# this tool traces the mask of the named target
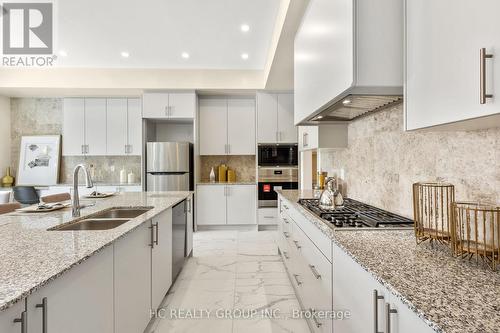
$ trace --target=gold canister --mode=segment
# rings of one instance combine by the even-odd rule
[[[228,169],[227,172],[227,181],[231,183],[237,182],[236,181],[236,174],[234,170],[230,169]]]
[[[325,180],[327,176],[327,172],[318,172],[317,174],[317,178],[319,189],[324,189],[325,185]]]
[[[227,177],[227,166],[225,164],[221,164],[218,168],[218,181],[221,182],[226,182],[227,180],[226,175]]]

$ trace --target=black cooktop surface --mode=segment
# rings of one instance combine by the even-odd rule
[[[304,199],[298,200],[300,204],[319,217],[331,223],[336,227],[351,227],[360,228],[364,227],[379,228],[402,228],[413,227],[414,221],[410,219],[401,216],[352,199],[345,198],[343,207],[339,207],[334,210],[330,210],[319,208],[319,199]]]

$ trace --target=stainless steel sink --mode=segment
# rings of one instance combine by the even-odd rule
[[[106,218],[126,218],[131,219],[139,216],[145,213],[151,209],[150,207],[136,207],[132,208],[113,208],[96,214],[92,215],[92,218],[97,218],[101,219]]]
[[[132,219],[141,215],[152,209],[152,207],[117,207],[109,209],[88,216],[82,219],[48,229],[50,231],[59,231],[82,230],[107,230],[115,228],[131,220]]]
[[[86,219],[72,223],[67,224],[63,225],[50,229],[51,230],[65,231],[72,230],[107,230],[115,228],[129,221],[129,219],[107,219],[89,218],[91,219]]]

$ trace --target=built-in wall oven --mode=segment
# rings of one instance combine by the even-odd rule
[[[277,207],[278,203],[276,189],[298,189],[298,152],[297,145],[277,145],[259,145],[258,150],[258,208],[271,207]]]

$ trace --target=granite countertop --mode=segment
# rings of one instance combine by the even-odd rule
[[[0,216],[0,311],[4,310],[32,293],[44,285],[103,249],[136,228],[143,223],[188,197],[191,192],[139,192],[121,193],[105,199],[81,199],[80,204],[95,203],[95,205],[81,209],[82,218],[90,214],[112,207],[124,207],[145,206],[154,207],[144,214],[125,223],[113,229],[98,231],[47,231],[48,228],[67,223],[75,219],[71,215],[71,208],[67,208],[57,211],[46,213],[22,213],[16,212]]]
[[[305,217],[331,238],[333,242],[405,304],[437,332],[455,333],[462,332],[500,332],[500,272],[495,272],[481,265],[477,266],[474,261],[461,260],[452,256],[448,247],[436,244],[433,249],[429,243],[416,244],[413,230],[359,229],[337,229],[325,223],[297,204],[298,199],[314,197],[312,191],[285,190],[276,192],[301,212]]]
[[[217,182],[211,182],[208,180],[197,181],[197,185],[256,185],[256,181],[245,181],[227,182],[221,182],[215,181]]]

